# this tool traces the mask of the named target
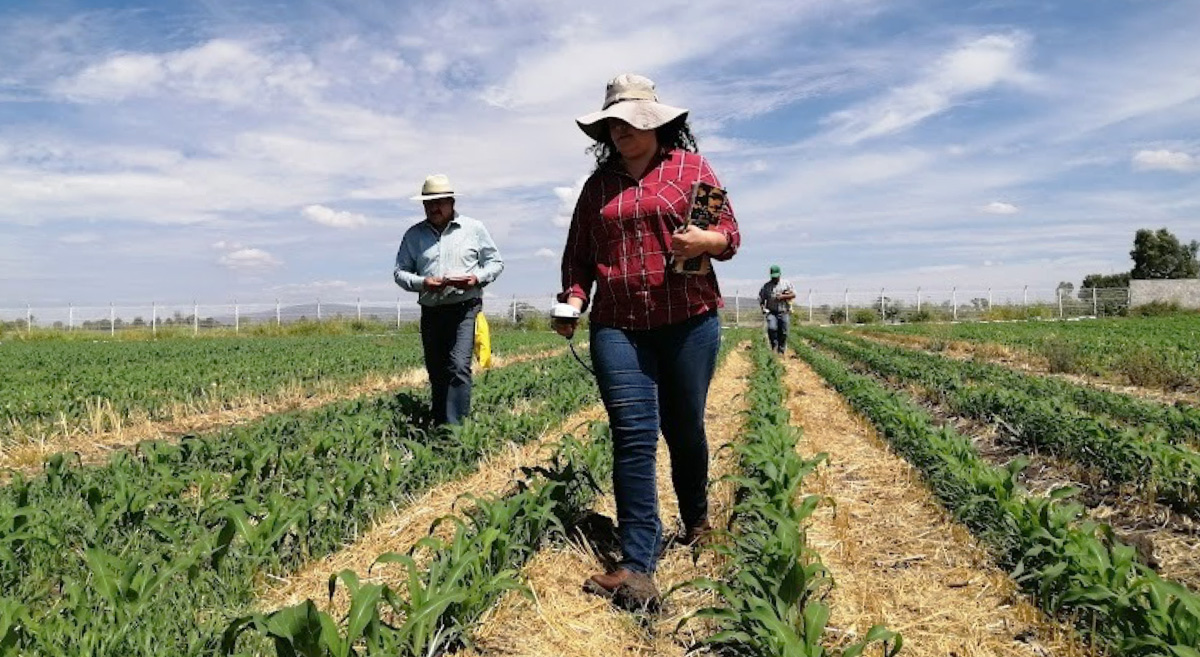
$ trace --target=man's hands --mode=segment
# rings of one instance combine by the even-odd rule
[[[552,321],[552,327],[555,332],[568,339],[572,338],[579,322],[555,318]],[[577,310],[582,311],[583,304],[583,300],[577,297],[571,297],[566,302]]]
[[[466,276],[446,277],[437,277],[431,276],[424,279],[423,286],[426,291],[436,292],[441,291],[447,287],[452,287],[464,290],[474,287],[478,285],[478,278],[474,275],[464,275]]]
[[[447,277],[443,279],[446,285],[465,290],[478,285],[478,278],[474,275],[466,275],[464,276],[457,276]]]

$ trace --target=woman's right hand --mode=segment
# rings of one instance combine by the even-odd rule
[[[572,338],[576,329],[578,324],[578,320],[552,319],[552,327],[555,332],[568,339]],[[582,313],[583,300],[577,297],[571,297],[565,302]]]
[[[552,322],[552,327],[555,332],[568,339],[572,338],[578,322],[559,319],[554,319]]]

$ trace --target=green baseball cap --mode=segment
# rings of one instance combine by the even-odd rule
[[[769,270],[771,277],[779,276],[781,273],[781,269],[779,265],[771,265]]]

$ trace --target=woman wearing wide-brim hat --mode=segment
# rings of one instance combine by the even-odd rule
[[[656,607],[659,599],[652,577],[663,540],[655,484],[655,456],[660,428],[669,447],[673,481],[683,524],[682,543],[703,541],[711,529],[707,509],[708,453],[703,411],[721,340],[717,311],[723,303],[714,271],[695,276],[672,271],[672,259],[689,259],[705,254],[718,261],[733,257],[741,241],[732,209],[727,203],[708,230],[686,225],[693,182],[721,184],[697,148],[687,122],[688,110],[660,103],[652,80],[628,73],[608,82],[603,109],[577,119],[578,126],[595,142],[590,149],[598,164],[581,191],[573,216],[562,261],[563,290],[558,300],[590,311],[590,347],[598,383],[611,423],[614,454],[614,485],[622,559],[613,569],[587,578],[585,590],[612,598],[624,607],[643,609]],[[564,335],[572,334],[575,326],[560,321],[554,328]]]

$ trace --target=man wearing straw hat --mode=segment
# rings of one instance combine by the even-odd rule
[[[771,265],[769,271],[770,279],[760,288],[759,301],[766,323],[768,339],[772,350],[783,355],[786,348],[790,321],[791,303],[795,298],[795,293],[791,283],[781,277],[781,269],[779,265]]]
[[[495,243],[481,221],[456,213],[453,187],[446,175],[435,174],[426,177],[420,194],[411,198],[423,202],[425,220],[413,225],[405,232],[396,257],[394,275],[396,283],[405,290],[417,293],[421,312],[420,326],[425,363],[432,389],[432,410],[436,424],[459,424],[469,413],[472,382],[471,361],[476,317],[482,306],[482,288],[496,279],[503,270],[503,262]]]

